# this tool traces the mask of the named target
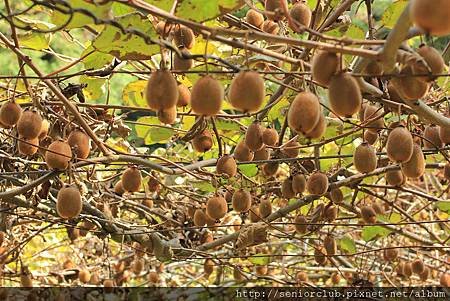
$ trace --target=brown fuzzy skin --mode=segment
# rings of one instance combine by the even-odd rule
[[[322,195],[327,192],[329,184],[328,177],[323,173],[320,172],[316,172],[311,175],[310,176],[307,181],[306,188],[309,193],[313,195]]]
[[[327,235],[324,239],[324,248],[326,251],[327,256],[333,256],[335,255],[337,251],[337,247],[336,240],[331,235]]]
[[[262,169],[264,176],[269,177],[273,176],[278,172],[279,164],[280,163],[274,162],[272,163],[267,163],[263,164]]]
[[[333,222],[337,218],[338,214],[338,207],[333,205],[324,209],[323,216],[325,220],[329,222]]]
[[[425,170],[425,164],[426,164],[424,155],[420,146],[421,145],[414,144],[413,150],[413,154],[410,159],[410,160],[402,164],[401,165],[401,169],[404,175],[408,178],[412,178],[414,179],[419,178],[424,174]]]
[[[114,192],[119,195],[121,195],[126,192],[125,191],[123,187],[122,182],[120,179],[118,182],[117,181],[114,187]]]
[[[297,26],[291,26],[291,30],[292,28],[294,30],[299,29],[299,32],[302,32],[301,28],[297,28],[301,26],[297,25],[299,24],[309,28],[311,22],[312,14],[311,10],[309,8],[306,4],[299,2],[298,2],[289,10],[290,18],[291,16],[292,20],[296,21],[298,24],[295,24]]]
[[[293,176],[292,181],[292,188],[293,192],[297,194],[304,193],[306,189],[306,179],[304,175],[302,174],[297,174]]]
[[[279,25],[275,22],[271,20],[265,20],[262,25],[262,30],[267,33],[271,34],[276,35],[278,34],[280,29]]]
[[[403,269],[403,273],[407,278],[408,276],[408,278],[412,276],[412,264],[410,262],[406,262],[405,264],[404,262]]]
[[[320,116],[319,121],[313,129],[305,134],[305,137],[309,139],[321,139],[324,134],[326,130],[327,126],[327,122],[324,115],[321,112]]]
[[[87,269],[83,269],[79,271],[79,273],[78,277],[80,281],[80,282],[85,283],[89,283],[90,279],[91,279],[91,275],[89,271]]]
[[[364,142],[358,146],[355,151],[353,156],[353,160],[354,166],[358,172],[363,173],[367,173],[371,172],[376,169],[377,165],[377,158],[376,153],[374,147],[367,143]]]
[[[261,218],[260,212],[259,211],[259,207],[255,206],[253,206],[252,208],[251,206],[249,217],[251,222],[254,223],[259,222]]]
[[[171,125],[175,123],[176,122],[177,114],[177,107],[175,106],[172,107],[167,109],[161,110],[157,112],[157,116],[159,120],[161,123]]]
[[[308,276],[305,272],[301,271],[296,274],[296,282],[299,283],[305,282],[308,281]]]
[[[367,131],[364,132],[364,136],[363,137],[365,142],[366,142],[371,145],[374,145],[378,139],[378,135],[377,132],[375,132],[367,130]]]
[[[22,113],[17,123],[17,131],[19,134],[21,136],[28,139],[33,139],[38,137],[40,133],[42,126],[43,121],[41,115],[37,112],[31,111],[29,110]]]
[[[420,275],[424,270],[425,267],[422,260],[418,258],[419,259],[415,259],[411,264],[411,266],[413,273]]]
[[[287,178],[282,182],[281,189],[281,193],[284,198],[289,199],[295,197],[296,193],[293,191],[292,186],[292,180],[291,178]]]
[[[192,110],[196,113],[200,115],[211,116],[218,114],[220,112],[222,105],[222,101],[224,98],[224,91],[223,87],[219,81],[208,75],[199,79],[194,85],[192,89],[191,96],[191,104]]]
[[[313,57],[311,71],[313,80],[324,86],[328,86],[333,75],[337,73],[339,69],[339,59],[338,54],[324,51],[318,51]]]
[[[191,93],[188,87],[182,84],[179,84],[178,87],[179,95],[177,103],[177,107],[184,107],[190,104],[191,98]]]
[[[262,139],[264,144],[268,146],[274,146],[277,144],[279,137],[278,133],[275,129],[271,128],[267,128],[263,131],[263,135]]]
[[[278,21],[284,19],[284,15],[282,14],[283,10],[281,6],[280,0],[265,0],[265,5],[264,3],[265,11],[267,12],[276,13],[274,14],[266,14],[267,18],[271,20]],[[284,1],[286,0],[281,0]]]
[[[173,59],[173,69],[179,71],[187,71],[192,68],[194,64],[194,60],[189,58],[187,59],[177,55],[175,55]],[[184,49],[181,52],[187,55],[188,56],[192,55],[191,54],[188,50]]]
[[[236,146],[234,150],[234,154],[233,155],[236,160],[236,161],[241,162],[248,161],[252,161],[254,157],[254,152],[249,149],[245,141],[246,140],[241,140]]]
[[[82,201],[80,192],[76,186],[67,186],[69,187],[64,187],[59,190],[57,197],[56,207],[58,215],[62,218],[67,219],[75,218],[81,213],[82,209]]]
[[[245,137],[245,142],[247,146],[250,150],[254,152],[259,150],[264,146],[262,138],[263,134],[263,128],[259,122],[253,122],[247,129]]]
[[[270,157],[270,150],[264,146],[259,150],[255,152],[254,151],[254,156],[253,161],[268,160]]]
[[[362,96],[361,91],[357,82],[355,78],[354,78],[348,73],[342,73],[337,74],[332,77],[329,84],[329,88],[328,92],[330,105],[332,111],[339,116],[349,118],[355,114],[360,110],[362,103]]]
[[[423,45],[416,50],[418,54],[423,57],[431,71],[431,75],[427,77],[420,77],[419,79],[426,81],[434,80],[437,77],[432,75],[436,75],[441,74],[444,72],[445,68],[445,63],[443,58],[441,54],[434,48],[430,46],[424,45]]]
[[[264,16],[260,13],[257,11],[253,9],[249,9],[246,14],[246,22],[256,27],[261,29],[262,25],[264,21]]]
[[[168,24],[164,21],[159,21],[156,26],[155,29],[158,34],[162,36],[167,36],[170,32],[173,26],[172,24]]]
[[[419,276],[421,280],[421,281],[425,281],[428,280],[428,279],[430,275],[430,270],[429,268],[425,266],[423,272],[419,274]]]
[[[377,219],[375,210],[370,206],[366,205],[364,206],[362,206],[360,212],[361,210],[361,216],[363,220],[366,224],[371,224],[375,223]]]
[[[235,160],[232,156],[228,155],[223,155],[222,157],[218,159],[216,166],[216,173],[220,175],[225,174],[230,178],[235,176],[237,172],[237,165]]]
[[[407,162],[411,159],[413,152],[413,148],[414,142],[411,133],[404,127],[400,126],[392,130],[389,134],[386,145],[386,149],[389,159],[397,163]]]
[[[446,163],[446,165],[444,167],[444,178],[448,181],[450,181],[450,163]]]
[[[441,148],[443,144],[439,136],[439,127],[434,125],[426,126],[423,135],[425,139],[423,139],[424,144],[425,148],[430,149]]]
[[[113,291],[113,289],[116,285],[114,280],[112,279],[105,279],[103,282],[103,286],[106,293],[112,293]]]
[[[302,234],[306,233],[307,231],[308,224],[307,223],[307,218],[303,215],[297,215],[294,221],[295,225],[295,229],[297,233]]]
[[[228,210],[227,202],[226,201],[223,197],[219,196],[214,196],[210,198],[209,198],[206,204],[206,214],[211,218],[215,220],[219,220],[225,216]]]
[[[252,201],[252,197],[250,193],[249,192],[242,189],[239,189],[234,192],[232,199],[232,207],[235,211],[240,213],[242,212],[246,212],[250,209]]]
[[[270,200],[268,199],[262,199],[259,205],[259,211],[262,218],[265,218],[269,216],[272,212],[272,204]]]
[[[147,277],[148,281],[153,284],[158,284],[160,282],[160,278],[158,273],[154,271],[150,271]]]
[[[389,247],[383,251],[383,257],[385,261],[390,262],[391,262],[397,259],[399,254],[398,249],[392,249],[388,248],[391,246],[387,246]]]
[[[194,214],[193,221],[195,226],[200,227],[206,226],[208,218],[206,215],[205,211],[201,209],[197,209]]]
[[[255,272],[257,276],[263,276],[267,275],[268,271],[268,267],[265,265],[258,265],[256,266],[255,267]]]
[[[370,131],[376,131],[381,130],[384,126],[383,110],[377,106],[367,105],[365,110],[364,111],[364,121],[369,120],[373,120],[366,124]]]
[[[132,268],[134,274],[139,275],[142,271],[143,270],[145,265],[145,260],[144,262],[143,258],[137,258],[133,261]]]
[[[124,190],[128,192],[135,192],[139,191],[140,187],[141,187],[142,179],[141,173],[138,168],[133,166],[126,169],[123,173],[121,179]]]
[[[333,188],[335,189],[331,189],[330,194],[330,198],[333,203],[338,204],[339,204],[343,202],[344,196],[342,190],[339,188]]]
[[[450,274],[444,273],[442,273],[440,277],[440,285],[443,287],[448,287],[446,288],[450,287]]]
[[[215,265],[215,263],[210,259],[206,259],[203,266],[204,270],[204,274],[208,276],[213,273]]]
[[[298,157],[299,153],[299,148],[297,148],[301,145],[296,140],[292,140],[284,145],[284,146],[281,150],[282,154],[287,158],[294,158]]]
[[[241,71],[235,76],[230,85],[229,90],[228,97],[230,102],[233,107],[240,110],[244,112],[255,112],[259,110],[264,100],[265,94],[265,88],[263,79],[258,72],[252,71]]]
[[[308,92],[300,92],[295,98],[293,102],[291,103],[288,114],[288,124],[291,129],[298,133],[304,134],[309,132],[313,130],[318,123],[320,119],[321,113],[320,103],[318,97],[312,93]]]
[[[147,103],[150,109],[157,111],[167,109],[173,107],[177,104],[178,98],[178,85],[175,79],[170,71],[166,70],[158,70],[153,72],[148,81],[146,91],[146,97]]]
[[[399,186],[403,185],[406,179],[401,170],[390,170],[388,171],[387,171],[385,176],[387,184],[394,186]]]
[[[5,232],[1,231],[0,232],[0,247],[2,245],[5,239]]]
[[[55,141],[49,145],[48,150],[45,154],[45,160],[49,168],[63,170],[67,169],[69,162],[72,157],[72,153],[71,148],[69,144],[63,141]]]
[[[443,144],[450,144],[450,128],[445,128],[440,126],[439,129],[439,135],[440,139]]]
[[[194,149],[198,152],[203,152],[201,153],[208,151],[212,148],[213,144],[213,141],[212,136],[209,130],[205,129],[204,131],[198,134],[193,138],[192,143]]]
[[[317,263],[322,266],[326,264],[327,260],[326,255],[326,249],[325,251],[323,247],[316,247],[314,251],[314,258]]]
[[[410,7],[410,13],[411,19],[416,25],[432,35],[439,36],[444,36],[450,34],[450,2],[447,0],[436,0],[432,1],[426,0],[412,0]]]
[[[28,156],[30,156],[34,154],[38,151],[39,141],[39,139],[38,138],[30,139],[23,138],[20,140],[18,140],[18,145],[17,143],[18,149],[20,154]]]
[[[397,92],[402,99],[409,100],[416,100],[421,98],[426,95],[429,89],[430,85],[427,83],[414,76],[407,76],[413,74],[412,68],[410,66],[406,66],[401,70],[400,74],[403,76],[395,78],[394,77],[391,81]]]
[[[88,135],[87,135],[83,132],[79,130],[76,130],[71,132],[68,138],[68,143],[72,148],[75,154],[78,159],[85,159],[89,156],[90,150],[90,139]]]
[[[365,69],[365,73],[372,76],[378,76],[383,74],[383,68],[381,64],[379,62],[371,60],[369,63],[366,67]]]
[[[26,274],[22,274],[20,275],[20,279],[21,287],[33,287],[32,275],[28,273]]]
[[[182,46],[188,49],[192,49],[195,44],[195,36],[193,31],[189,28],[183,25],[179,25],[181,26],[175,26],[174,30],[173,31],[173,35],[174,41],[177,47]]]
[[[50,125],[49,121],[46,119],[44,119],[42,123],[41,129],[39,135],[38,134],[39,141],[47,136],[49,131]]]
[[[1,123],[6,126],[11,127],[17,124],[22,114],[22,110],[20,106],[16,103],[11,101],[10,101],[3,103],[3,104],[0,108],[0,123]]]
[[[330,279],[331,279],[331,281],[334,285],[338,285],[340,282],[341,278],[340,274],[339,274],[335,272],[336,273],[333,273]]]

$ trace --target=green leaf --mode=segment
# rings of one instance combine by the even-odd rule
[[[179,0],[176,11],[176,15],[179,17],[199,22],[210,20],[216,17],[235,10],[241,7],[245,2],[241,0]]]
[[[356,245],[353,239],[347,233],[339,242],[340,244],[340,248],[344,251],[346,251],[352,254],[356,253]]]
[[[198,189],[205,193],[210,193],[215,191],[215,189],[213,185],[209,182],[205,181],[201,181],[197,182],[194,182],[192,183],[193,187]]]
[[[137,136],[144,139],[145,143],[149,145],[157,143],[167,143],[174,134],[174,130],[170,128],[162,127],[160,122],[157,117],[149,116],[145,116],[147,117],[142,117],[137,120],[138,123],[142,123],[146,125],[135,125]]]
[[[51,19],[54,24],[58,26],[63,26],[64,24],[66,29],[70,29],[82,27],[89,24],[94,24],[94,20],[90,17],[78,12],[74,13],[72,18],[70,20],[70,14],[68,13],[66,14],[54,9]],[[106,0],[104,4],[97,3],[93,4],[83,0],[67,0],[68,4],[73,8],[84,9],[88,11],[98,18],[103,19],[109,19],[108,15],[111,9],[111,2]],[[68,12],[68,7],[61,5],[56,5],[61,9]]]
[[[371,241],[371,240],[385,237],[391,233],[392,231],[385,228],[381,226],[364,226],[362,232],[362,237],[364,241]]]
[[[398,0],[388,7],[388,9],[383,13],[382,20],[381,20],[385,27],[390,28],[392,28],[395,24],[403,11],[408,3],[408,1],[406,0]]]
[[[238,123],[231,120],[223,119],[218,119],[214,122],[216,122],[216,126],[218,130],[233,131],[239,131],[240,129],[240,127]]]
[[[122,94],[124,105],[130,106],[141,107],[147,107],[147,103],[145,99],[144,93],[146,86],[147,82],[143,80],[139,80],[130,83],[124,87]]]
[[[83,61],[84,65],[86,69],[99,69],[112,62],[113,58],[113,56],[108,54],[97,51],[95,51],[84,58]],[[92,46],[89,46],[89,47],[85,49],[81,55],[81,57],[82,57],[95,50]]]
[[[435,203],[435,205],[439,210],[448,212],[450,215],[450,201],[439,201]]]
[[[35,50],[40,50],[47,49],[49,46],[51,39],[51,34],[37,33],[29,32],[27,33],[18,35],[18,38],[21,45],[22,46],[28,47]]]
[[[239,165],[238,167],[239,169],[245,176],[250,177],[255,177],[258,172],[258,168],[256,164],[245,164],[243,165]]]
[[[107,79],[88,77],[84,75],[80,77],[80,83],[84,83],[88,85],[87,86],[83,91],[85,98],[89,100],[95,100],[101,98],[105,93],[104,85]]]
[[[270,262],[270,256],[265,255],[267,254],[260,253],[258,253],[254,255],[249,257],[248,259],[252,264],[257,265],[268,265]]]

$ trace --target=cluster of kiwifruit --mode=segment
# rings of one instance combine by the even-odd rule
[[[410,15],[413,22],[419,27],[424,30],[428,33],[432,35],[439,36],[444,36],[450,34],[450,5],[449,1],[445,0],[428,1],[426,0],[412,0],[410,7]]]

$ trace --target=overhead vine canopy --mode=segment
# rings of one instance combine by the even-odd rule
[[[1,0],[0,5],[1,108],[0,113],[0,279],[3,286],[230,286],[281,285],[320,286],[449,286],[450,230],[449,220],[450,136],[448,63],[450,59],[450,1],[265,0],[27,0],[21,1]]]

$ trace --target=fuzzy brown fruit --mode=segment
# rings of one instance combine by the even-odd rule
[[[363,139],[365,143],[366,142],[371,145],[374,145],[378,139],[378,135],[377,132],[366,130],[364,133]]]
[[[183,25],[175,26],[175,27],[173,31],[173,35],[174,41],[177,47],[182,46],[188,49],[192,49],[195,44],[195,37],[193,31],[189,28]]]
[[[237,172],[237,165],[235,160],[232,156],[228,155],[223,155],[222,157],[218,159],[216,166],[216,173],[221,174],[225,174],[230,178],[235,176]]]
[[[296,233],[302,234],[306,233],[307,229],[308,226],[306,217],[303,215],[297,215],[294,221]]]
[[[264,146],[262,138],[263,134],[263,129],[260,123],[256,121],[251,124],[247,129],[245,137],[245,142],[247,146],[250,150],[254,152],[259,150]]]
[[[17,143],[18,149],[20,154],[28,156],[30,156],[34,154],[38,151],[39,141],[39,139],[37,138],[31,139],[21,138],[21,140],[18,140],[18,145]]]
[[[227,202],[226,201],[223,197],[219,196],[214,196],[210,198],[209,198],[206,204],[206,213],[209,217],[213,219],[218,220],[224,217],[226,214],[228,210]]]
[[[267,18],[271,20],[278,21],[284,19],[283,10],[281,6],[281,1],[279,0],[265,0],[264,6],[265,8]]]
[[[148,105],[150,109],[157,111],[168,109],[175,106],[177,103],[179,94],[178,93],[178,85],[175,79],[170,71],[166,70],[158,70],[153,72],[148,81],[146,89],[146,100]]]
[[[275,22],[271,20],[265,20],[262,25],[262,30],[267,33],[275,35],[277,35],[280,29],[279,25]]]
[[[164,124],[168,124],[171,125],[175,123],[176,121],[177,115],[177,111],[176,106],[173,106],[173,107],[166,109],[160,110],[157,112],[157,116],[160,122]]]
[[[442,143],[448,145],[446,144],[450,144],[450,127],[444,127],[440,126],[439,129],[439,136],[441,140]]]
[[[142,178],[141,173],[137,167],[133,166],[132,167],[128,167],[123,173],[121,179],[122,185],[125,191],[130,192],[138,192],[141,186]]]
[[[324,86],[328,86],[332,76],[336,74],[339,69],[339,59],[336,53],[333,53],[325,51],[318,51],[313,57],[311,71],[313,80]]]
[[[403,185],[406,179],[401,170],[390,170],[386,172],[386,176],[385,176],[387,184],[394,186],[399,186]]]
[[[198,227],[202,227],[206,225],[208,222],[208,218],[204,210],[200,209],[196,209],[193,219],[194,225]]]
[[[4,103],[3,104],[0,108],[0,123],[6,126],[11,127],[17,124],[22,114],[22,110],[20,106],[16,103],[13,101],[9,101]]]
[[[362,96],[361,91],[357,82],[349,73],[342,72],[332,76],[329,84],[329,88],[328,92],[330,105],[333,112],[339,116],[348,118],[355,114],[360,110],[362,102]]]
[[[340,282],[341,278],[340,274],[339,274],[336,272],[334,272],[331,277],[331,281],[334,285],[338,285]]]
[[[153,284],[158,284],[160,282],[160,278],[158,273],[154,271],[150,271],[147,277],[149,282]]]
[[[234,192],[232,199],[232,206],[235,211],[240,213],[241,212],[246,212],[250,209],[252,201],[252,198],[250,193],[249,192],[242,189],[239,189]]]
[[[381,130],[384,126],[383,112],[382,109],[376,106],[371,105],[367,105],[365,110],[364,111],[364,121],[371,120],[370,122],[366,123],[366,125],[369,129],[369,131],[375,131]]]
[[[137,258],[133,261],[132,268],[134,274],[139,275],[143,270],[145,266],[145,262],[143,258]]]
[[[48,150],[45,154],[45,160],[49,168],[63,170],[67,168],[70,161],[72,157],[72,152],[69,144],[63,141],[58,140],[53,142],[49,145]]]
[[[310,25],[312,16],[312,12],[311,11],[307,5],[301,2],[297,2],[289,11],[289,14],[291,18],[295,23],[294,25],[290,24],[289,24],[291,28],[295,31],[302,32],[303,30],[302,26],[307,27],[311,26]]]
[[[337,247],[336,240],[331,235],[327,235],[324,239],[324,248],[326,251],[327,256],[333,256],[335,255],[337,251]]]
[[[110,293],[113,292],[113,289],[116,285],[114,280],[112,279],[105,279],[103,282],[103,286],[105,290],[106,293]]]
[[[262,169],[263,173],[266,177],[270,177],[275,175],[278,171],[279,167],[279,163],[277,162],[269,162],[271,163],[267,163],[263,164]]]
[[[311,131],[307,132],[304,136],[309,139],[320,139],[324,134],[326,130],[327,126],[327,122],[323,113],[321,113],[319,119],[318,123],[316,125]]]
[[[173,69],[179,71],[187,71],[192,68],[194,64],[194,60],[192,58],[188,58],[192,55],[191,54],[187,49],[182,49],[181,51],[181,55],[175,55],[173,59]]]
[[[262,199],[259,205],[259,212],[262,218],[265,218],[269,216],[272,212],[272,204],[270,200],[268,199]]]
[[[304,193],[304,192],[306,189],[306,179],[304,175],[302,174],[297,174],[293,176],[292,181],[292,189],[295,194],[297,194]]]
[[[117,181],[114,187],[114,192],[119,195],[121,195],[126,192],[125,191],[123,187],[122,182],[120,179],[118,182]]]
[[[386,149],[389,159],[397,163],[406,162],[410,160],[413,154],[414,146],[413,148],[414,142],[411,133],[404,127],[400,126],[392,130],[389,134],[386,145]]]
[[[448,287],[446,288],[450,287],[450,274],[444,273],[442,273],[440,277],[440,285],[443,287]]]
[[[222,101],[224,97],[224,91],[223,87],[219,81],[208,75],[206,75],[198,80],[194,85],[192,89],[191,96],[191,106],[193,111],[198,114],[208,116],[212,116],[217,114],[220,112],[222,105]]]
[[[91,279],[91,275],[89,271],[87,269],[83,269],[79,271],[79,273],[78,277],[80,281],[80,282],[85,283],[89,283],[90,279]]]
[[[412,0],[410,7],[410,15],[413,22],[419,27],[423,29],[427,32],[433,35],[440,36],[444,36],[450,34],[450,2],[447,0],[436,0],[432,1],[426,0]]]
[[[270,150],[266,147],[264,146],[259,150],[255,152],[254,153],[253,161],[268,160],[270,157]]]
[[[66,219],[75,218],[81,213],[82,209],[82,201],[80,192],[77,187],[73,186],[67,186],[69,187],[64,187],[59,190],[57,197],[56,207],[58,215],[62,218]]]
[[[307,181],[306,188],[309,193],[313,195],[321,195],[327,192],[329,184],[328,177],[323,173],[317,171],[311,175],[310,176]]]
[[[450,181],[450,163],[447,162],[444,167],[444,178],[448,181]]]
[[[308,281],[308,276],[305,272],[301,271],[296,274],[296,282],[299,283],[305,282]]]
[[[370,224],[375,223],[377,219],[375,210],[370,206],[366,205],[361,207],[361,215],[365,223]]]
[[[250,210],[250,212],[249,217],[251,222],[254,223],[259,222],[261,219],[260,211],[258,206],[252,206]]]
[[[413,76],[413,72],[412,67],[408,66],[402,69],[400,73],[401,77],[395,78],[391,80],[392,83],[398,93],[402,99],[407,100],[416,100],[421,98],[427,94],[429,88],[429,84],[421,80],[417,77]]]
[[[424,270],[425,267],[422,260],[418,258],[411,263],[411,266],[413,273],[420,275]]]
[[[423,57],[429,67],[431,71],[431,75],[427,77],[419,77],[419,79],[427,81],[433,80],[437,77],[434,75],[438,75],[443,73],[445,69],[445,62],[441,54],[434,48],[430,46],[424,45],[422,45],[417,51],[418,54]]]
[[[192,141],[193,148],[198,152],[203,152],[201,153],[208,151],[212,148],[213,144],[213,141],[212,136],[209,130],[205,129],[205,130],[195,136]]]
[[[401,169],[403,173],[407,178],[411,178],[415,179],[420,177],[424,174],[425,170],[425,159],[421,148],[418,144],[414,144],[413,149],[413,153],[409,161],[406,162],[401,164]]]
[[[383,257],[385,261],[389,262],[393,261],[397,259],[399,254],[398,249],[392,248],[391,249],[389,245],[383,252]]]
[[[39,140],[44,139],[48,134],[50,128],[50,124],[48,120],[46,119],[44,119],[42,123],[41,129],[39,134],[38,136]]]
[[[236,146],[234,150],[234,157],[238,162],[251,161],[253,160],[254,156],[254,152],[252,151],[248,148],[246,143],[245,140],[241,140]]]
[[[423,135],[425,139],[423,139],[424,144],[425,148],[431,149],[440,148],[441,148],[443,143],[442,142],[439,136],[439,127],[434,125],[429,125],[431,126],[426,126]]]
[[[288,114],[288,124],[291,129],[298,133],[304,134],[312,131],[320,120],[321,111],[319,99],[318,100],[317,96],[310,92],[300,92],[295,98],[293,102],[291,103]]]
[[[299,153],[299,149],[300,145],[297,140],[292,140],[288,142],[287,142],[281,149],[282,154],[286,157],[289,158],[294,158],[298,157]]]
[[[333,203],[338,204],[342,203],[344,198],[344,196],[342,190],[339,188],[332,188],[330,192],[330,198]]]
[[[278,133],[275,129],[271,128],[266,128],[263,132],[263,134],[262,139],[264,144],[268,146],[274,146],[277,144],[279,137]]]
[[[262,25],[264,21],[264,16],[260,13],[257,11],[253,9],[249,9],[246,14],[246,22],[256,27],[261,29]]]
[[[240,71],[234,78],[230,85],[228,97],[232,106],[244,112],[253,112],[258,111],[262,104],[264,100],[265,94],[265,90],[264,81],[261,76],[257,72],[253,71]]]
[[[333,205],[332,206],[326,207],[323,212],[323,216],[326,221],[328,222],[332,222],[337,219],[338,213],[338,207]]]
[[[67,141],[74,151],[75,155],[80,159],[85,159],[89,156],[90,150],[90,139],[88,135],[87,135],[83,132],[79,130],[76,130],[71,132],[69,136]]]
[[[191,93],[188,87],[182,84],[179,84],[178,87],[179,95],[177,103],[177,107],[184,107],[190,104],[191,98]]]
[[[292,186],[292,180],[291,178],[287,178],[282,182],[281,189],[281,193],[284,198],[289,199],[295,197],[296,193],[293,191]]]
[[[17,131],[19,134],[21,136],[28,139],[33,139],[38,137],[40,133],[42,127],[43,119],[39,113],[34,111],[29,110],[22,113],[17,123]]]
[[[170,35],[169,34],[172,28],[172,24],[169,24],[164,21],[159,21],[155,27],[155,30],[159,35],[164,36]]]
[[[327,261],[326,255],[326,251],[321,247],[316,247],[314,251],[314,258],[316,262],[320,265],[325,265]]]
[[[358,146],[355,150],[353,157],[353,162],[355,167],[358,172],[363,173],[367,173],[371,172],[376,169],[377,165],[377,158],[376,153],[374,147],[364,141],[363,143]]]

